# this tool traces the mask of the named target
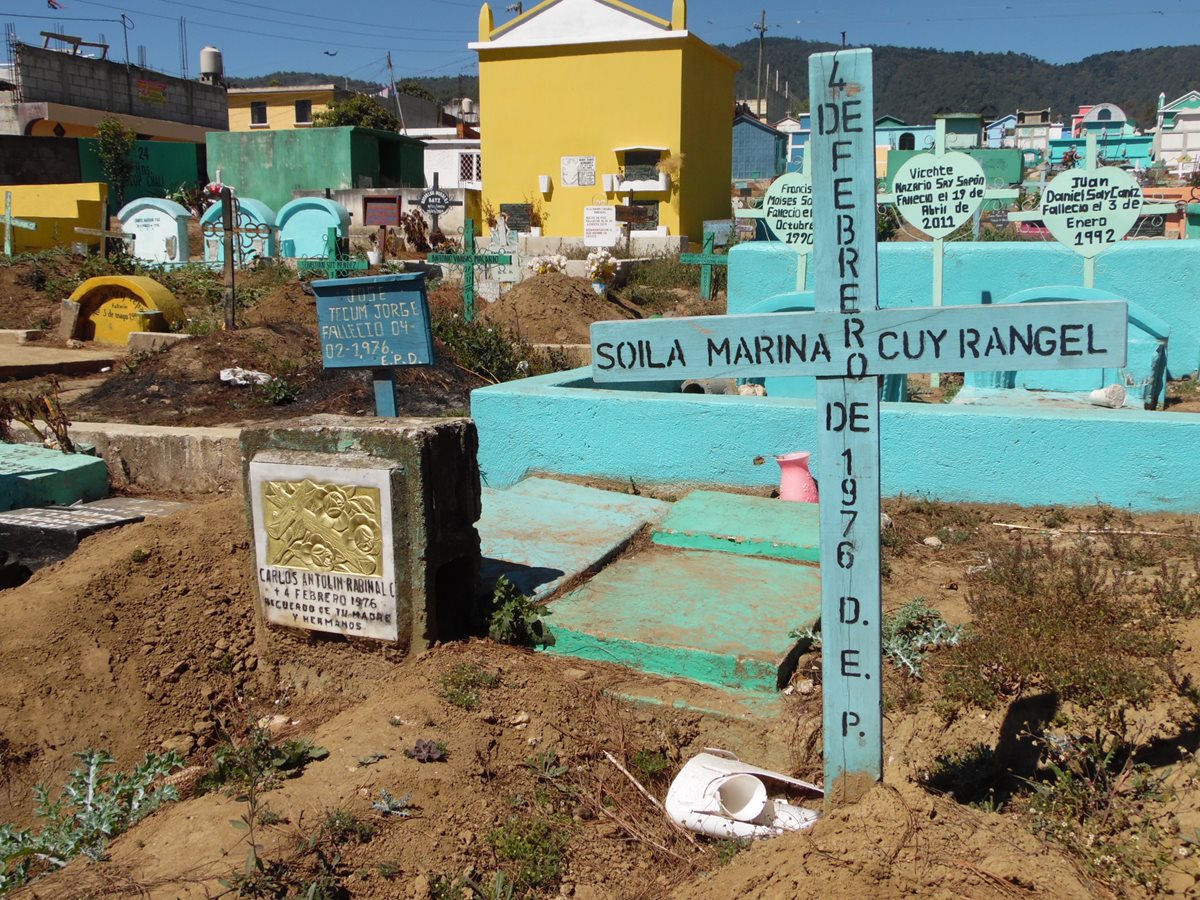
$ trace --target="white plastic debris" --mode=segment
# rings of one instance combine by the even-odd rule
[[[1119,384],[1112,384],[1107,387],[1090,391],[1089,400],[1093,405],[1110,408],[1120,408],[1124,406],[1127,394],[1125,388]]]
[[[707,748],[686,763],[670,785],[665,804],[666,813],[684,828],[716,838],[762,838],[810,828],[820,816],[817,812],[792,804],[784,792],[784,785],[801,788],[819,797],[824,791],[815,785],[775,772],[741,762],[730,752],[713,748]],[[770,796],[768,785],[775,790],[776,796]]]
[[[220,370],[220,380],[239,386],[254,385],[263,385],[272,380],[272,376],[263,372],[236,367],[232,367]]]

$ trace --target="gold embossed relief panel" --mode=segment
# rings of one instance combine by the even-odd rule
[[[267,565],[355,575],[380,576],[383,570],[383,532],[379,488],[318,482],[305,478],[300,481],[263,481],[261,487],[265,530],[267,534]]]
[[[248,492],[251,500],[260,606],[266,622],[297,628],[392,641],[400,639],[401,620],[407,637],[411,612],[406,592],[397,589],[392,467],[372,458],[296,452],[297,463],[281,461],[284,451],[250,462]]]

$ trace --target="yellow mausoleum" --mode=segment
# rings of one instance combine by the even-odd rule
[[[586,206],[609,205],[638,207],[620,218],[641,220],[637,228],[701,240],[704,219],[729,219],[734,78],[739,65],[686,29],[686,0],[674,0],[669,22],[617,0],[546,0],[498,27],[488,3],[480,8],[479,41],[470,45],[479,55],[484,207],[499,212],[502,204],[533,204],[546,236],[580,236]]]

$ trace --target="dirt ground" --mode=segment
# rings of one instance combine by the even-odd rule
[[[1020,814],[967,806],[921,784],[939,757],[1001,740],[1011,717],[1005,707],[947,712],[940,705],[936,655],[926,684],[902,677],[888,666],[884,783],[858,803],[825,816],[814,829],[747,847],[687,838],[672,829],[612,761],[619,762],[661,801],[677,766],[704,747],[724,747],[759,765],[820,780],[820,669],[805,657],[775,714],[751,717],[704,687],[640,676],[617,667],[534,653],[479,640],[445,645],[405,658],[376,644],[255,628],[249,529],[241,499],[229,498],[90,538],[73,557],[0,594],[9,625],[0,636],[0,820],[29,825],[34,783],[59,784],[84,746],[105,747],[128,769],[144,752],[179,749],[193,766],[211,767],[214,749],[264,716],[277,716],[282,738],[308,737],[330,754],[263,796],[275,819],[257,835],[263,858],[283,861],[296,878],[332,874],[344,891],[321,896],[441,898],[456,878],[487,884],[506,866],[495,837],[516,822],[543,822],[566,847],[561,869],[541,894],[586,898],[965,897],[1083,897],[1191,895],[1200,871],[1187,838],[1200,824],[1196,731],[1170,697],[1157,696],[1137,714],[1181,751],[1153,762],[1170,791],[1140,815],[1158,824],[1166,861],[1154,888],[1108,880],[1059,845],[1033,834]],[[75,862],[20,894],[43,898],[230,896],[220,882],[244,867],[246,835],[229,823],[245,814],[246,804],[216,790],[167,806],[116,840],[105,863]],[[920,595],[952,622],[969,621],[970,573],[1020,532],[992,524],[1025,525],[1031,533],[1097,529],[1106,512],[939,504],[917,499],[887,502],[894,523],[885,550],[884,607],[893,610]],[[1119,522],[1121,529],[1167,533],[1175,563],[1195,552],[1195,517],[1145,516]],[[1200,677],[1200,628],[1195,618],[1171,622],[1177,673]],[[372,829],[313,856],[323,824],[338,809]],[[452,704],[445,683],[464,673],[487,676],[471,709]],[[383,789],[409,800],[411,817],[385,817],[371,809]],[[404,754],[421,739],[445,743],[446,761],[422,763]],[[619,697],[653,693],[692,708],[636,704]],[[637,762],[646,753],[664,761],[660,771]]]
[[[484,307],[482,314],[488,321],[503,323],[530,343],[565,344],[588,344],[588,328],[593,321],[639,318],[641,314],[636,308],[622,304],[615,294],[597,295],[588,280],[557,273],[551,273],[520,282],[497,301]]]

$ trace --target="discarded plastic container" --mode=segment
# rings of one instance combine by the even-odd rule
[[[724,750],[706,748],[706,752],[700,753],[685,764],[671,784],[665,802],[666,813],[684,828],[718,838],[761,838],[809,828],[820,818],[817,812],[791,804],[781,792],[784,785],[802,788],[819,797],[824,791],[815,785],[739,761],[736,756]],[[768,784],[780,790],[781,796],[769,797]]]
[[[818,503],[818,487],[810,472],[809,465],[811,453],[804,451],[775,456],[781,470],[779,496],[782,500],[798,502]]]
[[[1089,401],[1094,405],[1110,408],[1123,408],[1126,398],[1126,390],[1121,384],[1112,384],[1107,387],[1091,391],[1089,395]]]

